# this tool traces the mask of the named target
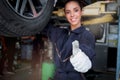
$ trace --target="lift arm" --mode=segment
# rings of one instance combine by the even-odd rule
[[[100,1],[96,2],[87,6],[86,5],[83,9],[83,16],[92,16],[104,14],[116,14],[116,9],[118,5],[115,1]]]

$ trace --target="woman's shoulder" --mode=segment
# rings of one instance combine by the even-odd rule
[[[95,35],[88,29],[86,27],[83,33],[84,37],[89,38],[95,38]]]

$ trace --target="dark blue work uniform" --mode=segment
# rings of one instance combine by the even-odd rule
[[[93,58],[95,54],[94,50],[95,44],[95,39],[93,35],[82,26],[72,31],[71,32],[69,28],[52,27],[51,25],[51,27],[47,29],[48,36],[50,40],[51,40],[53,44],[55,49],[54,52],[54,60],[56,67],[55,79],[53,80],[84,80],[80,72],[75,71],[69,59],[72,54],[72,43],[74,40],[78,40],[80,45],[80,49],[92,60],[92,58]]]

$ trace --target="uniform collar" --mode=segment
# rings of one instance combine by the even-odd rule
[[[82,33],[85,29],[86,28],[82,26],[76,29],[71,31],[72,33],[76,33],[77,34]]]

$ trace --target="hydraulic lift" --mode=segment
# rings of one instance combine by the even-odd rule
[[[120,0],[117,0],[117,4],[114,5],[114,8],[115,6],[117,10],[114,12],[106,12],[105,9],[105,4],[109,2],[104,2],[104,1],[99,3],[99,2],[95,4],[94,3],[91,7],[91,4],[89,8],[89,6],[84,8],[85,9],[85,13],[87,13],[84,15],[98,15],[103,13],[106,14],[112,14],[116,13],[118,17],[118,38],[117,51],[117,59],[116,64],[117,62],[116,67],[116,80],[120,80]],[[87,11],[92,11],[90,10],[94,11],[92,13],[94,12],[94,14],[88,14],[91,13]],[[110,18],[108,19],[111,21],[113,20]],[[108,20],[105,21],[110,22]],[[95,6],[96,4],[97,6],[98,7]],[[113,7],[112,5],[111,7]],[[101,23],[102,23],[102,22],[101,21]],[[111,19],[111,20],[110,20],[110,19]]]
[[[114,6],[111,6],[111,7],[116,7],[117,10],[115,12],[112,11],[112,12],[105,11],[106,8],[105,8],[106,3],[110,3],[105,1],[105,2],[103,1],[103,2],[100,2],[93,4],[84,8],[85,9],[85,15],[98,15],[104,13],[104,14],[113,14],[116,13],[117,16],[118,16],[118,21],[117,21],[118,22],[118,43],[117,43],[117,61],[116,62],[117,64],[116,64],[116,80],[120,80],[120,0],[117,0],[117,3]],[[109,20],[106,20],[106,22],[112,21],[112,19],[110,17]],[[90,12],[87,12],[92,10],[93,12],[91,12],[92,13],[94,12],[94,14],[89,14]],[[95,5],[97,5],[95,6]],[[97,6],[97,7],[96,7]],[[115,8],[114,8],[115,9]],[[111,19],[111,20],[110,20]],[[102,22],[101,22],[102,23]]]

